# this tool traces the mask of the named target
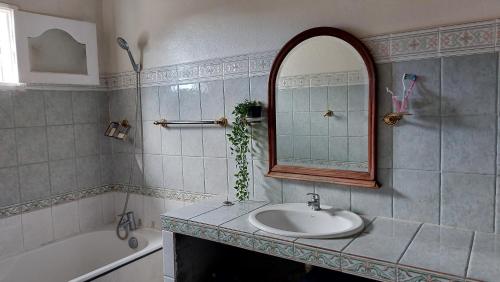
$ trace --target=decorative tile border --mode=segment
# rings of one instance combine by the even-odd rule
[[[459,277],[452,276],[431,272],[417,269],[413,268],[398,266],[397,270],[397,274],[398,282],[453,282],[464,281],[464,279]]]
[[[218,241],[219,237],[218,228],[213,226],[204,224],[189,222],[190,227],[189,227],[188,231],[191,236],[214,241]]]
[[[22,213],[26,213],[41,209],[48,208],[54,205],[60,204],[77,200],[84,198],[95,196],[99,195],[104,193],[113,191],[113,186],[109,185],[105,185],[103,186],[95,187],[87,189],[69,193],[56,195],[46,198],[27,202],[9,206],[5,207],[0,207],[0,218],[2,218],[17,215]]]
[[[293,242],[276,239],[258,235],[254,235],[255,239],[254,240],[254,251],[260,252],[262,253],[284,258],[293,259],[294,257],[294,246]]]
[[[334,270],[341,271],[341,257],[340,253],[332,251],[328,251],[299,244],[294,244],[294,259],[309,264]]]
[[[427,58],[481,53],[485,52],[500,51],[500,19],[495,20],[464,24],[460,25],[444,26],[437,28],[375,36],[361,39],[371,51],[376,62],[381,63],[420,59]],[[168,85],[244,77],[250,77],[269,74],[274,59],[278,51],[270,51],[176,65],[145,69],[141,75],[141,82],[142,86]],[[135,72],[124,72],[123,73],[105,74],[101,76],[101,88],[114,89],[135,88]],[[325,84],[325,79],[320,77],[313,79],[314,83]],[[342,77],[336,82],[335,78],[330,83],[341,83]]]
[[[210,194],[202,194],[175,190],[127,185],[118,184],[120,185],[105,185],[68,193],[56,195],[46,198],[27,202],[4,207],[0,207],[0,218],[8,217],[41,209],[50,207],[56,205],[78,200],[99,195],[110,192],[127,192],[157,198],[167,199],[188,202],[196,202],[202,200],[208,199],[214,196]]]
[[[177,233],[188,235],[191,235],[190,230],[190,225],[189,225],[187,220],[184,220],[167,217],[162,217],[162,229],[165,230],[172,232]]]
[[[341,261],[341,268],[343,272],[354,274],[358,276],[362,276],[380,281],[396,281],[396,266],[393,264],[385,263],[349,255],[342,254]]]
[[[168,66],[146,69],[141,73],[141,85],[144,87],[150,86],[167,85],[189,83],[214,80],[257,76],[269,74],[274,59],[278,51],[271,51],[252,54],[242,55],[218,59],[195,62],[191,63]],[[122,89],[135,87],[136,81],[136,77],[134,72],[122,72],[124,73],[106,74],[101,76],[101,83],[109,89]]]
[[[219,241],[223,243],[241,248],[252,250],[254,249],[254,242],[255,240],[253,236],[249,234],[228,229],[224,228],[219,228]]]

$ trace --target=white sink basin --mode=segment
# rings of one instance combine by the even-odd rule
[[[349,236],[362,231],[364,227],[364,223],[361,217],[356,214],[349,211],[334,209],[328,206],[322,206],[320,211],[314,211],[304,203],[289,203],[266,206],[252,212],[249,217],[250,223],[261,230],[278,235],[301,238],[336,238]]]

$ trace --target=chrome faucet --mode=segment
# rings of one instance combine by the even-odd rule
[[[137,229],[137,226],[135,220],[134,213],[131,211],[128,212],[124,215],[126,216],[121,217],[121,221],[119,224],[119,228],[122,228],[126,230],[127,231],[132,231]]]
[[[307,202],[307,206],[312,207],[312,208],[314,211],[318,211],[321,210],[320,203],[320,195],[315,193],[307,193],[307,195],[311,195],[312,196],[312,200]]]

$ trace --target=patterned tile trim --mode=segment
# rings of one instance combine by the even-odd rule
[[[152,197],[174,200],[189,202],[196,202],[207,199],[211,198],[216,195],[211,194],[195,193],[187,191],[183,191],[168,189],[149,187],[137,186],[122,184],[113,185],[114,191],[134,193]]]
[[[401,282],[447,282],[464,281],[464,279],[459,277],[451,276],[446,275],[417,269],[413,268],[398,266],[397,273],[398,281]]]
[[[214,241],[218,241],[219,235],[218,228],[210,225],[208,225],[197,223],[189,222],[189,227],[188,231],[189,235],[200,238]]]
[[[162,217],[162,229],[168,231],[175,233],[178,233],[187,235],[191,235],[190,228],[190,226],[187,220],[175,219],[176,218],[166,217]]]
[[[254,248],[254,239],[253,235],[246,233],[236,231],[224,228],[219,228],[219,241],[226,244],[246,249],[253,250]]]
[[[8,217],[41,209],[68,202],[74,201],[85,198],[97,196],[109,192],[127,192],[152,197],[166,199],[189,202],[195,202],[213,197],[215,195],[207,194],[203,194],[181,191],[157,188],[122,185],[104,185],[102,186],[94,187],[87,189],[74,192],[56,195],[46,198],[27,202],[4,207],[0,207],[0,218]]]
[[[46,198],[27,202],[9,206],[5,207],[0,207],[0,218],[8,217],[41,209],[50,207],[54,205],[60,204],[88,197],[96,196],[113,190],[112,186],[108,185],[96,187],[69,193],[56,195]]]
[[[295,244],[294,247],[294,255],[295,259],[304,263],[309,264],[340,271],[341,269],[341,257],[340,253],[331,251],[324,251],[319,249],[306,246],[305,245]]]
[[[254,235],[255,239],[254,240],[254,249],[255,251],[271,255],[290,259],[294,259],[294,246],[293,242],[285,241],[277,239],[272,239],[264,236]]]
[[[341,261],[341,266],[342,272],[349,273],[373,279],[380,281],[396,281],[396,266],[393,264],[376,261],[349,255],[342,254]]]
[[[500,20],[487,21],[467,24],[440,27],[436,28],[369,37],[362,40],[370,50],[376,62],[391,62],[433,57],[438,57],[465,54],[472,54],[500,50]],[[264,52],[183,64],[145,69],[141,76],[141,82],[143,86],[167,85],[242,77],[249,77],[269,74],[274,59],[278,51]],[[135,75],[132,71],[123,73],[105,74],[101,76],[101,86],[97,89],[121,89],[135,87]],[[326,83],[320,79],[315,79],[316,83]]]
[[[242,55],[218,59],[202,61],[185,64],[176,65],[145,69],[141,75],[141,86],[167,85],[189,83],[214,80],[256,76],[268,74],[270,70],[277,51],[271,51],[252,54]],[[136,77],[133,72],[124,72],[122,73],[110,74],[101,76],[102,84],[109,89],[122,89],[135,87]]]

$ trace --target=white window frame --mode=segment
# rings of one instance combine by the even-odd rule
[[[0,3],[0,12],[6,16],[6,22],[0,24],[0,34],[0,85],[15,85],[19,84],[19,75],[17,61],[17,53],[15,31],[15,20],[14,18],[17,7],[16,7],[2,3]]]

